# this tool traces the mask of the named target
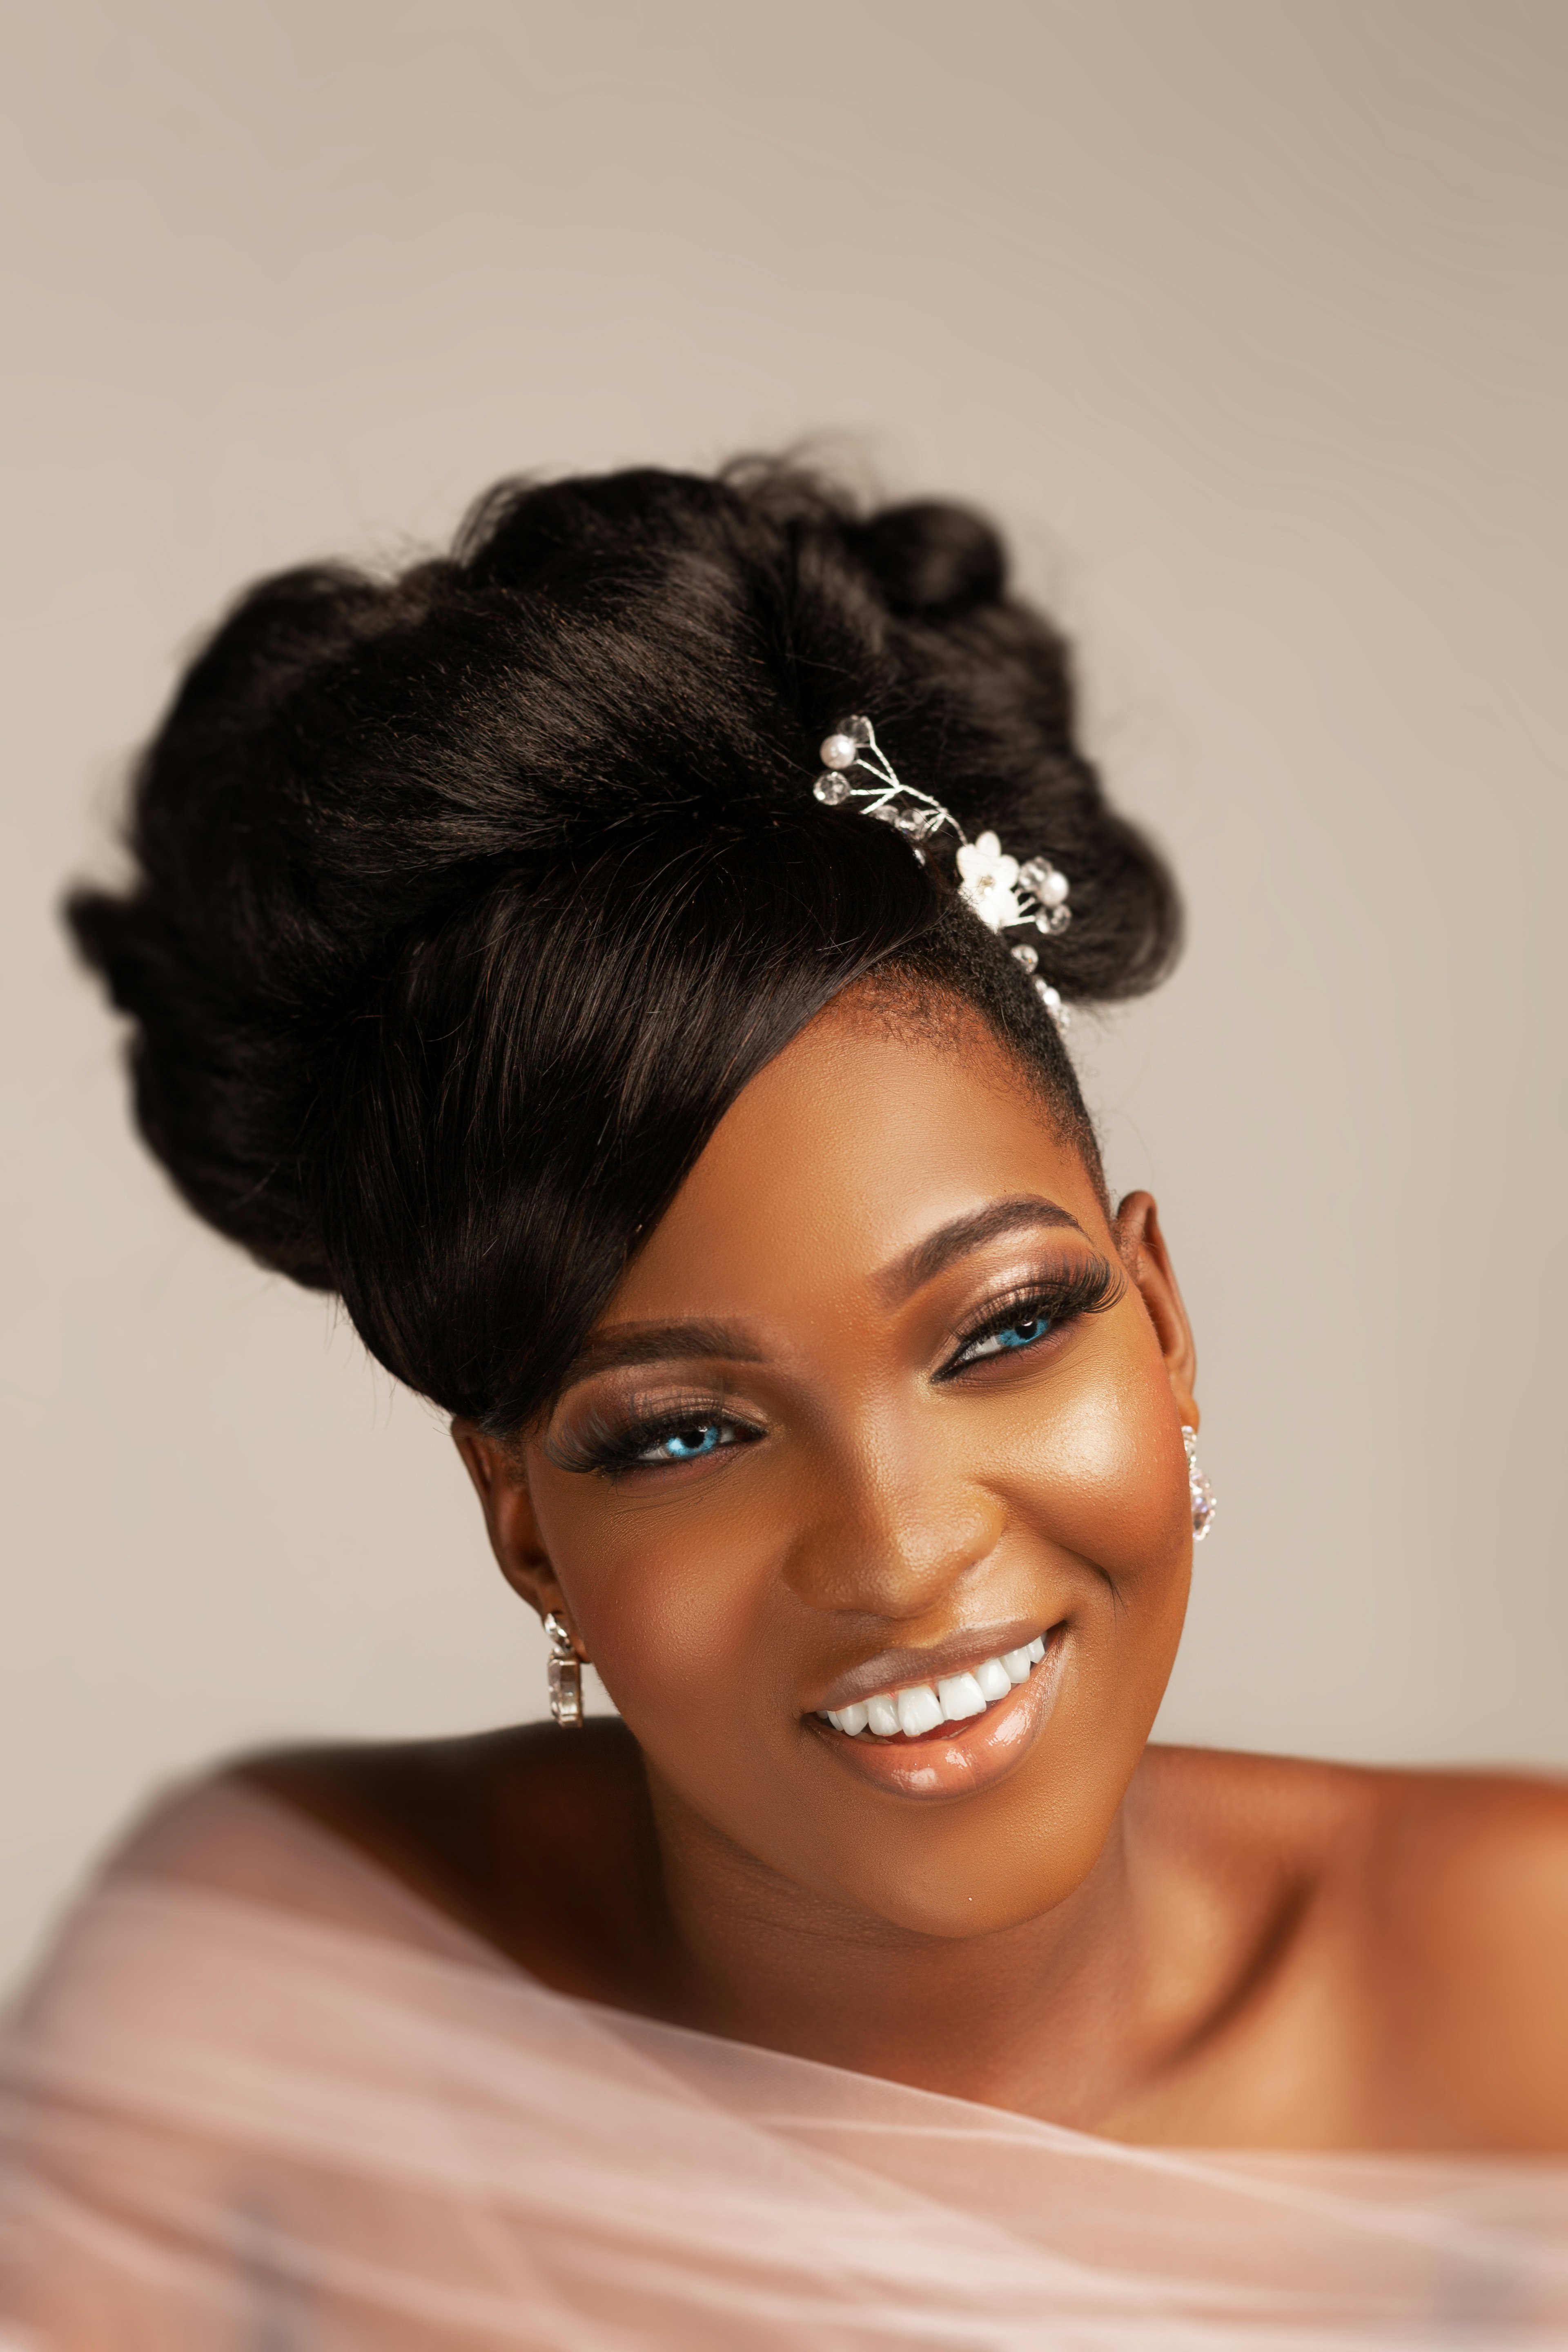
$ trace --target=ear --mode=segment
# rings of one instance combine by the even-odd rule
[[[1194,1393],[1197,1360],[1192,1331],[1160,1224],[1156,1202],[1151,1194],[1142,1191],[1130,1193],[1121,1203],[1113,1224],[1121,1260],[1142,1298],[1159,1341],[1172,1391],[1183,1422],[1196,1431],[1200,1418]]]
[[[479,1497],[493,1552],[509,1584],[542,1616],[552,1612],[570,1621],[565,1601],[543,1548],[524,1475],[506,1448],[465,1420],[455,1418],[450,1424],[452,1437]]]

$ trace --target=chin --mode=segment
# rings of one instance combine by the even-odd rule
[[[1129,1778],[1115,1769],[1119,1741],[1107,1733],[1108,1769],[1087,1787],[1065,1785],[1059,1773],[1027,1773],[992,1798],[928,1809],[891,1824],[884,1819],[810,1854],[797,1853],[783,1864],[784,1873],[845,1911],[910,1936],[954,1942],[1005,1933],[1040,1918],[1074,1896],[1105,1853]]]
[[[912,1874],[896,1887],[889,1885],[867,1906],[887,1925],[910,1936],[954,1943],[1004,1934],[1047,1915],[1074,1894],[1095,1858],[1090,1854],[1081,1870],[1070,1865],[1048,1875],[975,1870],[958,1882],[945,1869],[922,1877]]]

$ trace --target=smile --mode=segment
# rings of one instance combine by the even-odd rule
[[[1045,1659],[1046,1645],[1043,1634],[1026,1643],[932,1683],[916,1684],[873,1695],[837,1711],[821,1711],[819,1718],[851,1738],[868,1734],[877,1739],[919,1739],[947,1725],[979,1717],[1028,1680],[1035,1665]]]

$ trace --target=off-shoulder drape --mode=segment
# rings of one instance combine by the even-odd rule
[[[483,2352],[522,2346],[557,2351],[884,2352],[909,2347],[1077,2352],[1357,2352],[1363,2347],[1568,2347],[1568,2168],[1524,2163],[1221,2156],[1141,2149],[621,2014],[546,1990],[436,1924],[418,1933],[411,1898],[371,1899],[375,1874],[343,1849],[344,1901],[332,1919],[124,1869],[88,1899],[8,2024],[0,2058],[0,2345],[46,2352]]]

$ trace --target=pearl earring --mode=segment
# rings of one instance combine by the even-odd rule
[[[1217,1506],[1215,1494],[1209,1481],[1199,1466],[1196,1456],[1196,1432],[1184,1423],[1182,1431],[1186,1457],[1194,1542],[1202,1541],[1210,1531]]]
[[[552,1719],[562,1727],[579,1727],[584,1724],[581,1664],[570,1633],[562,1618],[553,1612],[544,1615],[542,1626],[552,1646],[548,1665],[549,1705]]]

